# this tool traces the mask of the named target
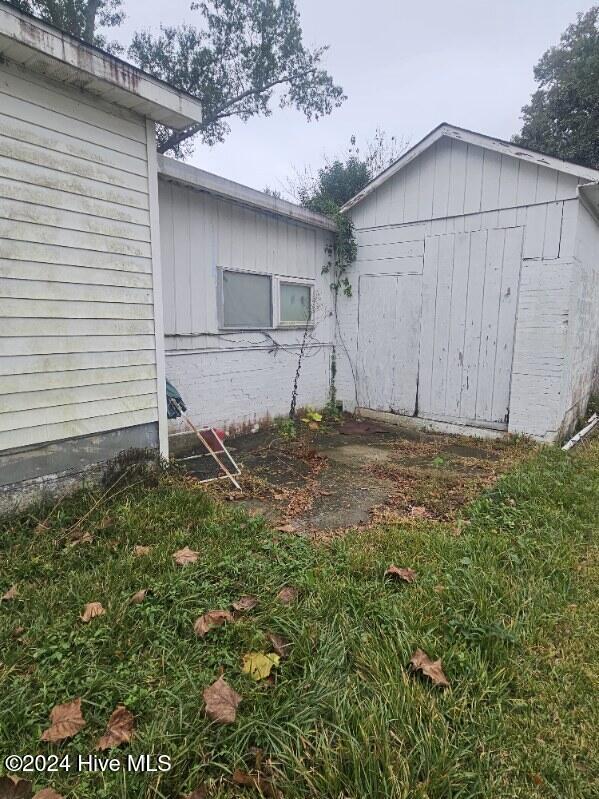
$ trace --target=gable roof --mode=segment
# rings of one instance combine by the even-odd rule
[[[495,151],[540,166],[546,167],[582,178],[592,182],[599,182],[599,171],[557,158],[532,151],[509,142],[465,129],[446,123],[442,123],[371,181],[342,207],[341,212],[348,211],[360,202],[443,137],[454,139],[486,149]]]
[[[166,156],[158,155],[158,173],[161,178],[211,195],[230,200],[236,204],[282,217],[288,220],[333,232],[337,230],[336,224],[329,218],[303,207],[266,193],[254,189]]]
[[[0,58],[4,57],[58,82],[74,86],[174,129],[181,129],[202,120],[201,104],[198,99],[150,75],[120,59],[0,0]]]

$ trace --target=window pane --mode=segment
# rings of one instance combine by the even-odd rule
[[[224,325],[228,327],[272,327],[271,279],[269,276],[229,271],[223,271]]]
[[[309,321],[311,316],[310,299],[311,291],[309,286],[299,284],[281,283],[280,306],[280,314],[281,322],[286,322],[305,323]]]

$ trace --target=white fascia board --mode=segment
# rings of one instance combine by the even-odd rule
[[[599,171],[529,150],[518,145],[454,126],[447,123],[442,123],[375,178],[360,192],[353,197],[342,207],[341,211],[346,212],[356,205],[443,137],[451,138],[486,149],[505,154],[536,165],[546,167],[594,182],[599,180]]]
[[[0,3],[0,55],[33,71],[44,74],[51,79],[78,87],[117,105],[130,109],[136,113],[175,129],[181,129],[202,121],[201,105],[199,100],[143,72],[130,64],[53,27],[4,3]]]
[[[158,155],[158,171],[161,178],[216,196],[232,201],[240,205],[263,211],[306,225],[334,232],[337,228],[335,223],[329,218],[311,211],[303,207],[259,191],[168,157]]]

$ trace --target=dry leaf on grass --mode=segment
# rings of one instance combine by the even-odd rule
[[[247,611],[251,610],[257,606],[258,602],[256,597],[250,595],[246,595],[241,597],[236,601],[232,603],[232,607],[237,611]]]
[[[296,588],[289,586],[285,586],[278,592],[277,597],[282,604],[289,605],[293,603],[297,600],[298,596],[298,591]]]
[[[268,678],[273,667],[279,666],[280,656],[274,653],[266,654],[253,652],[244,655],[242,663],[242,671],[257,681]]]
[[[441,658],[433,662],[423,650],[417,649],[413,654],[409,664],[412,671],[420,671],[428,677],[436,685],[443,687],[449,687],[450,684],[445,675],[442,669],[442,663]]]
[[[410,516],[414,518],[425,518],[429,515],[426,507],[420,506],[412,506],[410,509]]]
[[[197,636],[202,637],[213,628],[220,626],[226,623],[235,621],[233,615],[227,610],[211,610],[199,617],[194,624],[194,631]]]
[[[245,786],[253,788],[260,792],[264,796],[270,799],[278,799],[282,796],[281,792],[277,790],[270,779],[259,774],[252,774],[236,769],[231,778],[234,783],[241,786]]]
[[[0,799],[31,799],[32,795],[32,784],[29,780],[25,780],[9,776],[2,776],[0,779]]]
[[[151,553],[151,546],[140,545],[136,545],[133,549],[134,556],[139,557],[145,556]]]
[[[275,633],[268,633],[267,636],[276,654],[281,658],[286,658],[290,652],[291,644],[287,639],[280,635]]]
[[[180,566],[185,566],[189,564],[195,563],[198,559],[198,553],[188,547],[184,547],[184,548],[175,552],[172,556],[176,564]]]
[[[89,531],[84,532],[78,531],[71,538],[67,546],[71,548],[84,543],[92,543],[94,539]]]
[[[16,598],[18,594],[18,589],[16,584],[10,587],[0,598],[0,601],[10,601]]]
[[[276,531],[286,533],[292,533],[296,532],[296,527],[292,524],[285,524],[275,528]]]
[[[185,796],[184,799],[207,799],[208,795],[207,790],[204,786],[200,786],[190,793]]]
[[[205,689],[203,693],[206,712],[210,719],[221,724],[230,724],[234,722],[236,718],[236,710],[242,699],[221,676],[210,686]]]
[[[407,583],[411,583],[415,582],[416,576],[416,572],[410,568],[401,568],[391,564],[385,572],[385,576],[395,578]]]
[[[72,737],[85,727],[86,723],[82,716],[81,709],[81,698],[77,698],[68,703],[57,705],[53,708],[50,715],[51,726],[42,733],[41,740],[51,742],[57,742]]]
[[[130,604],[141,604],[144,600],[150,589],[142,589],[133,594],[130,600]]]
[[[93,602],[86,604],[83,612],[80,616],[81,621],[85,623],[89,623],[92,619],[103,615],[105,614],[105,610],[100,602]]]
[[[37,792],[33,797],[33,799],[65,799],[61,794],[59,794],[51,788],[45,788]]]
[[[118,746],[124,743],[128,743],[133,735],[134,723],[134,716],[128,709],[120,704],[113,712],[108,722],[106,734],[100,738],[96,747],[97,750],[103,750]]]

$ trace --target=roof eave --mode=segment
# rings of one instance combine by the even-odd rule
[[[89,45],[45,23],[4,4],[0,5],[0,54],[9,60],[57,81],[77,87],[171,128],[181,129],[202,121],[201,105],[199,100],[155,78],[127,63],[95,47]]]
[[[452,138],[470,144],[505,154],[530,163],[563,172],[593,182],[599,181],[599,171],[557,158],[523,148],[513,143],[478,133],[446,123],[441,123],[415,145],[407,151],[395,162],[377,176],[343,206],[341,212],[347,212],[420,155],[442,137]]]
[[[222,198],[230,200],[240,205],[288,219],[297,223],[333,232],[337,230],[336,224],[328,217],[315,213],[301,206],[278,198],[176,160],[172,158],[158,155],[158,172],[160,177],[175,183]]]

